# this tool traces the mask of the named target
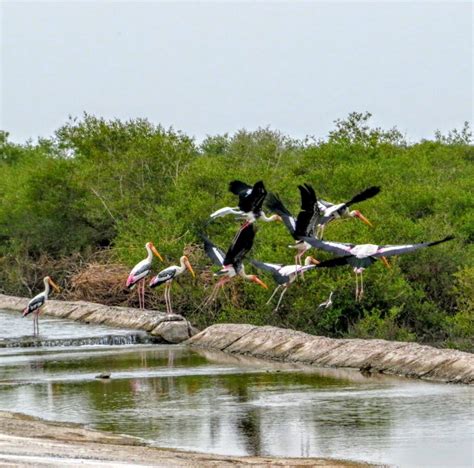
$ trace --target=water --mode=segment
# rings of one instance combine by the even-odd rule
[[[320,456],[411,466],[473,466],[473,391],[471,387],[429,383],[381,376],[365,377],[356,371],[321,369],[274,363],[201,351],[192,351],[183,346],[136,345],[132,346],[81,346],[29,349],[20,348],[0,349],[0,409],[21,412],[53,420],[79,422],[91,427],[141,437],[158,446],[236,455]],[[71,339],[87,331],[79,324],[68,324]],[[104,371],[111,372],[111,380],[97,380],[96,375]],[[0,312],[0,326],[5,323]],[[111,332],[102,326],[102,333]],[[5,331],[0,327],[0,338]],[[100,334],[99,326],[94,333]]]

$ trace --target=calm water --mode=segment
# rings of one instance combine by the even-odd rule
[[[85,346],[30,349],[0,349],[0,409],[17,411],[49,419],[84,423],[90,427],[138,436],[159,446],[238,455],[323,456],[394,464],[402,466],[473,466],[473,389],[469,387],[428,383],[380,376],[367,378],[355,371],[316,369],[233,357],[224,354],[192,351],[182,346],[141,346]],[[67,323],[68,338],[81,336],[91,330],[95,333],[111,333],[109,328]],[[0,339],[14,332],[5,328],[17,316],[0,312]],[[41,332],[55,334],[55,324],[65,331],[66,323],[52,321],[50,331],[42,324]],[[109,370],[113,377],[108,381],[96,380],[95,375]],[[19,324],[16,329],[19,337],[25,333]],[[31,334],[31,323],[22,318],[28,329]]]

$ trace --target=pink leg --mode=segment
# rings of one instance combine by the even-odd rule
[[[145,309],[145,280],[143,280],[142,287],[142,305],[144,311]]]

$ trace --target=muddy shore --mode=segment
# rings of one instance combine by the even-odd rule
[[[196,467],[207,466],[311,466],[334,467],[351,467],[374,466],[355,462],[316,458],[233,457],[155,448],[136,438],[87,429],[81,425],[51,422],[16,413],[0,411],[0,466],[46,467],[85,466],[115,467],[120,466],[190,466]]]

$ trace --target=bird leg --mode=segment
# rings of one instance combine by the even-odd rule
[[[142,283],[142,307],[144,311],[145,309],[145,280],[143,280]]]
[[[356,282],[355,297],[356,301],[358,301],[359,291],[358,278],[358,274],[356,271],[355,276]]]
[[[363,278],[363,272],[361,272],[360,275],[360,288],[359,297],[359,301],[361,301],[364,293]]]
[[[276,307],[274,310],[274,312],[277,312],[278,310],[283,297],[288,288],[289,287],[285,286],[281,294]]]
[[[216,299],[220,288],[226,283],[230,280],[230,278],[226,276],[225,276],[218,281],[214,287],[209,297],[205,302],[204,305],[207,305]]]
[[[265,305],[268,305],[271,301],[275,295],[282,285],[278,285],[273,292],[269,299],[266,303]]]
[[[167,283],[166,286],[165,293],[165,297],[167,301],[167,314],[171,314],[173,313],[171,303],[171,297],[170,293],[171,289],[171,283]]]

